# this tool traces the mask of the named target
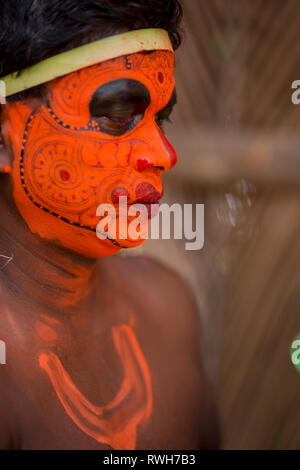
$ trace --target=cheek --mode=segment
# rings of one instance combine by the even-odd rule
[[[130,197],[134,190],[138,176],[129,165],[130,156],[133,144],[126,142],[115,143],[111,141],[91,141],[91,136],[79,136],[51,132],[51,128],[42,117],[37,116],[28,124],[20,153],[20,160],[14,173],[14,180],[20,184],[23,190],[18,192],[19,204],[29,200],[40,209],[54,217],[60,218],[71,224],[95,228],[98,220],[96,216],[97,207],[102,203],[112,203],[116,198],[116,188],[120,187],[125,188],[125,193]]]
[[[40,141],[38,145],[22,157],[20,162],[21,178],[22,183],[25,190],[42,208],[61,211],[69,211],[84,210],[93,196],[93,183],[94,179],[93,170],[87,173],[76,157],[79,152],[78,147],[75,142],[64,140],[61,136],[59,144],[56,139]]]

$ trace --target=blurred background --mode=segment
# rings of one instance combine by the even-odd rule
[[[178,166],[165,177],[166,192],[165,203],[205,203],[205,247],[200,251],[185,251],[184,241],[148,241],[135,252],[149,255],[174,268],[192,285],[198,302],[203,328],[203,355],[208,373],[215,385],[223,432],[223,448],[228,449],[300,449],[300,410],[297,405],[300,394],[300,375],[290,361],[290,345],[300,331],[300,107],[291,103],[292,82],[300,78],[300,0],[184,0],[185,14],[185,38],[183,46],[177,54],[177,83],[178,105],[166,132],[179,154]]]

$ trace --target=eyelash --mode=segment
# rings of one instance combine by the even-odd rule
[[[122,128],[130,130],[129,129],[134,127],[140,122],[143,117],[141,114],[137,114],[132,116],[126,120],[126,118],[117,118],[112,116],[106,115],[108,116],[102,116],[106,119],[117,125],[120,124],[120,131]],[[163,128],[164,123],[167,122],[172,124],[172,120],[170,119],[170,115],[173,109],[169,109],[165,108],[164,110],[160,111],[156,114],[155,120],[158,126],[162,128]],[[122,120],[127,122],[122,125]]]
[[[171,113],[172,113],[173,107],[166,107],[165,109],[157,113],[156,118],[156,123],[157,123],[159,127],[163,127],[164,123],[168,123],[173,124],[173,122],[170,117]]]
[[[99,109],[99,115],[96,116],[98,110],[96,110],[95,115],[92,117],[93,121],[97,122],[102,132],[105,132],[111,135],[118,136],[124,135],[138,125],[144,116],[144,109],[142,113],[137,109],[132,109],[132,111],[121,110],[101,115],[101,111]],[[167,122],[172,124],[172,120],[170,118],[173,108],[176,103],[176,95],[173,96],[167,106],[158,112],[155,117],[155,121],[158,127],[164,132],[164,124]]]

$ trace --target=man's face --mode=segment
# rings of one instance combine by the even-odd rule
[[[12,142],[14,157],[13,175],[14,187],[14,199],[19,210],[32,232],[83,255],[91,257],[109,256],[124,248],[136,246],[144,240],[120,239],[119,235],[100,241],[96,235],[96,228],[100,218],[95,215],[100,204],[112,204],[118,206],[120,196],[128,197],[128,204],[139,203],[157,203],[163,192],[161,173],[170,169],[176,162],[176,154],[158,126],[161,120],[168,118],[174,99],[174,54],[166,51],[156,51],[148,54],[135,54],[108,61],[79,71],[49,83],[47,97],[43,104],[36,104],[31,101],[7,104],[4,139]]]

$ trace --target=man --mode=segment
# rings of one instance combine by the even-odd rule
[[[6,344],[7,364],[0,366],[0,444],[3,449],[182,449],[215,448],[218,442],[217,423],[211,393],[200,359],[198,316],[194,301],[188,289],[176,274],[153,261],[143,258],[125,259],[115,256],[119,251],[140,244],[142,240],[109,233],[101,238],[98,227],[97,206],[110,203],[117,207],[121,197],[126,197],[129,205],[142,202],[148,209],[161,198],[163,190],[161,175],[176,163],[176,155],[159,126],[168,118],[176,101],[173,76],[174,58],[170,41],[176,50],[180,42],[181,6],[177,0],[91,0],[14,1],[6,0],[2,6],[2,78],[10,92],[1,114],[2,133],[4,145],[1,152],[0,231],[1,260],[0,273],[1,299],[0,338]],[[109,42],[95,42],[107,37]],[[103,61],[105,51],[111,55]],[[22,71],[19,77],[11,73]],[[65,70],[59,72],[59,63]]]

